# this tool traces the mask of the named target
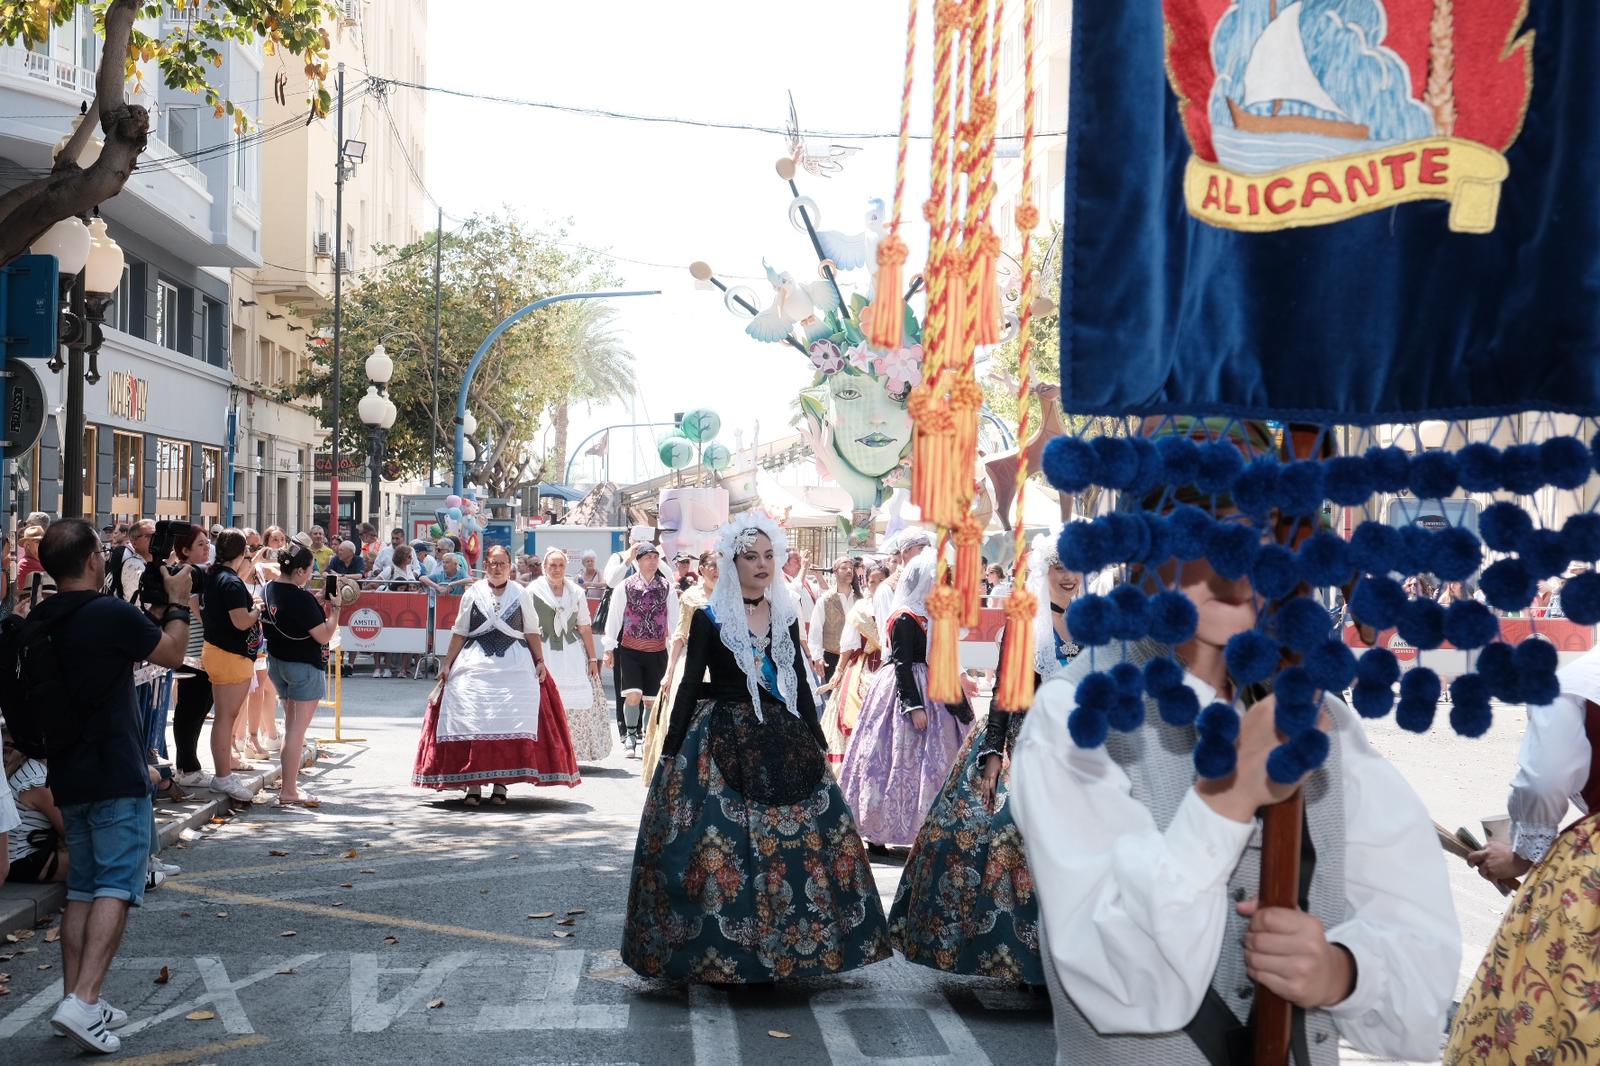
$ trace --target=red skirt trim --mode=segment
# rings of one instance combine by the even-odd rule
[[[558,688],[548,673],[540,685],[539,738],[536,742],[525,738],[495,739],[485,738],[440,743],[436,738],[439,708],[438,698],[430,700],[425,716],[412,777],[414,786],[439,790],[524,782],[540,786],[565,785],[572,788],[582,781]]]

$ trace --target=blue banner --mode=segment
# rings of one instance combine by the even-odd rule
[[[1532,409],[1600,415],[1600,2],[1572,0],[1120,0],[1074,3],[1061,324],[1063,403],[1069,412],[1089,414],[1216,414],[1354,424],[1489,416]]]

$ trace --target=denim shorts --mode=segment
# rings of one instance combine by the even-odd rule
[[[325,693],[325,675],[322,668],[303,662],[289,661],[269,656],[267,662],[268,677],[281,697],[286,700],[297,701],[321,700]]]
[[[147,796],[126,797],[61,806],[70,863],[67,884],[68,901],[91,902],[99,897],[124,900],[133,906],[141,905],[146,885],[151,851],[152,803]]]

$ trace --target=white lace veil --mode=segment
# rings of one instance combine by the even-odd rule
[[[934,586],[937,566],[937,553],[933,547],[926,547],[902,570],[890,611],[890,618],[904,610],[916,615],[926,622],[929,617],[926,601]]]
[[[788,711],[798,717],[795,648],[789,629],[797,620],[797,608],[794,598],[780,578],[780,568],[787,555],[787,538],[782,528],[764,513],[751,511],[740,514],[722,528],[718,543],[720,575],[709,604],[717,622],[721,640],[744,671],[754,712],[758,720],[763,720],[759,688],[760,661],[749,632],[735,558],[758,533],[765,534],[771,542],[774,555],[773,576],[763,596],[769,601],[771,625],[771,655],[777,668],[779,697]]]
[[[1049,531],[1039,533],[1033,538],[1028,559],[1029,567],[1026,588],[1036,597],[1037,607],[1034,621],[1035,667],[1041,678],[1048,679],[1061,668],[1055,653],[1055,638],[1049,589],[1049,569],[1060,562],[1057,548],[1060,526]],[[1083,594],[1084,582],[1080,581],[1078,596]]]

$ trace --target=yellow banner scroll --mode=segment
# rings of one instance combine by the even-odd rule
[[[1503,155],[1479,143],[1452,138],[1433,138],[1389,146],[1380,150],[1315,161],[1269,173],[1249,174],[1234,172],[1191,155],[1184,178],[1186,202],[1192,216],[1217,227],[1248,231],[1267,231],[1335,222],[1415,200],[1450,200],[1449,228],[1456,232],[1485,233],[1493,231],[1498,211],[1500,186],[1510,172]]]

